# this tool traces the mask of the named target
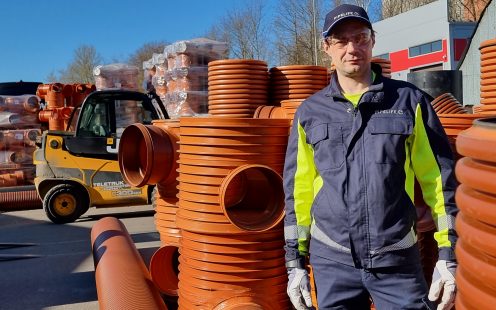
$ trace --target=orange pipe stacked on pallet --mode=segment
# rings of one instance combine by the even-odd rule
[[[461,155],[466,156],[457,162],[455,171],[457,178],[461,184],[456,190],[456,201],[460,211],[456,221],[456,226],[459,237],[456,252],[459,265],[456,276],[458,288],[458,293],[456,299],[456,309],[491,309],[496,303],[496,247],[493,242],[496,237],[496,199],[494,195],[496,191],[496,149],[489,146],[496,145],[496,118],[474,120],[473,126],[459,134],[456,143],[457,150]]]
[[[99,305],[99,309],[104,310],[108,309],[117,310],[134,310],[167,309],[163,300],[153,282],[143,261],[125,227],[117,218],[107,217],[100,220],[92,227],[91,234],[91,239],[92,249],[95,266],[95,273],[96,283]]]
[[[209,88],[208,99],[209,114],[218,117],[244,117],[251,118],[257,106],[266,105],[268,101],[268,70],[266,62],[258,60],[240,59],[228,59],[209,62],[208,67],[208,84]]]
[[[496,39],[492,39],[484,41],[480,44],[481,62],[481,77],[480,84],[481,100],[480,113],[488,115],[496,115],[496,45]]]

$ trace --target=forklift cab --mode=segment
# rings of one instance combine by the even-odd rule
[[[117,152],[121,135],[125,128],[134,123],[141,123],[147,125],[151,124],[152,120],[164,118],[163,110],[158,101],[152,101],[146,94],[138,92],[122,90],[106,90],[92,93],[86,99],[79,112],[80,113],[74,113],[73,118],[77,117],[77,122],[75,126],[75,135],[65,137],[65,144],[68,151],[75,156],[82,156],[117,160]]]

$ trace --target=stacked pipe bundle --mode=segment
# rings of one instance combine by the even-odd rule
[[[284,66],[274,67],[269,70],[270,90],[270,95],[271,105],[280,106],[281,101],[291,99],[305,99],[325,87],[329,81],[329,77],[327,68],[319,66],[297,65],[290,65],[288,66]]]
[[[153,83],[153,77],[155,76],[157,68],[153,62],[153,55],[152,58],[148,60],[143,61],[142,65],[143,73],[144,73],[143,78],[143,82],[142,86],[143,88],[146,92],[150,92],[155,91]]]
[[[208,113],[208,63],[220,59],[224,58],[227,51],[227,43],[212,40],[204,38],[199,38],[185,41],[179,41],[165,47],[164,54],[167,58],[167,72],[165,76],[167,83],[167,93],[161,99],[165,106],[171,119],[176,119],[182,116],[192,116],[204,114]]]
[[[491,309],[496,303],[496,247],[494,241],[496,237],[496,200],[495,196],[496,188],[496,151],[494,147],[489,147],[496,144],[496,118],[475,120],[473,126],[459,134],[456,144],[458,152],[465,157],[459,160],[456,166],[456,176],[460,184],[457,189],[455,198],[460,211],[456,219],[456,227],[459,238],[456,248],[456,256],[459,263],[456,276],[457,286],[456,309]]]
[[[288,305],[286,290],[287,274],[284,266],[283,233],[281,223],[284,207],[281,175],[283,167],[289,121],[285,120],[210,118],[180,118],[179,192],[179,208],[176,219],[177,226],[181,229],[182,237],[179,249],[179,309],[227,309],[242,305],[251,309],[286,309]]]
[[[67,129],[69,120],[72,113],[75,108],[80,107],[85,98],[92,92],[96,90],[95,84],[84,84],[80,83],[70,84],[53,83],[51,84],[41,84],[38,86],[36,94],[45,102],[45,106],[43,110],[39,112],[38,117],[39,121],[46,123],[48,122],[48,129],[63,131]]]
[[[259,106],[268,104],[268,68],[266,62],[259,60],[236,59],[221,60],[213,61],[208,64],[208,85],[209,89],[208,98],[208,102],[209,114],[218,117],[230,117],[249,118],[253,116],[255,111]]]
[[[0,128],[25,128],[37,123],[37,119],[36,115],[40,109],[40,101],[37,96],[29,95],[22,95],[20,96],[0,96]]]
[[[66,97],[66,106],[72,107],[75,108],[80,107],[84,100],[90,93],[95,91],[97,87],[93,84],[85,83],[87,84],[81,83],[75,83],[77,84],[72,84],[73,91],[71,97]],[[69,102],[67,101],[69,98]]]
[[[385,59],[377,57],[373,57],[371,60],[371,63],[375,63],[381,66],[382,70],[382,75],[385,77],[391,78],[391,62],[389,59]]]
[[[95,85],[97,90],[109,89],[119,89],[138,90],[138,78],[139,72],[138,67],[132,65],[120,63],[113,63],[115,64],[101,65],[96,66],[93,70],[93,74],[95,81]]]
[[[282,309],[288,307],[286,288],[287,274],[284,266],[283,229],[281,224],[284,208],[284,198],[281,178],[288,135],[289,121],[284,119],[274,120],[230,118],[182,117],[179,123],[179,160],[176,161],[175,142],[172,132],[178,128],[167,125],[167,121],[149,126],[134,124],[124,130],[119,148],[119,163],[125,180],[132,185],[156,184],[160,194],[157,198],[171,197],[177,192],[170,189],[174,179],[178,179],[178,209],[174,220],[180,233],[178,247],[169,242],[155,253],[150,264],[150,273],[155,284],[168,296],[179,295],[180,309],[226,309],[244,306],[260,309]],[[170,215],[174,212],[157,210],[156,223],[166,229],[173,220],[173,216],[162,217],[162,213]],[[174,164],[178,164],[179,178],[176,173]]]
[[[35,172],[35,168],[32,162],[32,155],[34,151],[36,138],[41,136],[41,132],[40,125],[37,121],[37,114],[40,108],[38,96],[30,95],[23,95],[21,96],[0,96],[0,187],[12,187],[33,184]]]
[[[481,101],[482,106],[480,108],[482,114],[491,115],[496,115],[496,39],[492,39],[484,41],[480,44],[481,62],[481,79],[480,83]]]

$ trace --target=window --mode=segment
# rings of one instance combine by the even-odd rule
[[[375,58],[379,58],[388,60],[390,59],[389,57],[389,53],[386,53],[382,54],[379,55],[373,57]]]
[[[80,129],[80,133],[82,136],[97,137],[105,137],[109,136],[110,132],[110,128],[107,109],[109,104],[103,103],[92,102],[85,105],[82,112],[83,112],[81,120],[79,125]]]
[[[412,47],[409,48],[409,57],[413,57],[434,52],[443,50],[442,49],[442,41],[440,40],[436,40],[438,41],[435,41],[416,46]]]

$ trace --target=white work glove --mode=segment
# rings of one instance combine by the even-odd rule
[[[442,296],[438,304],[437,310],[448,310],[452,308],[455,303],[456,287],[455,278],[455,274],[457,263],[444,260],[439,260],[436,264],[433,274],[432,281],[428,297],[432,302],[437,302],[442,293]]]
[[[304,310],[311,309],[312,305],[310,280],[308,273],[306,269],[298,268],[288,268],[288,280],[287,293],[290,298],[291,302],[296,310]]]

